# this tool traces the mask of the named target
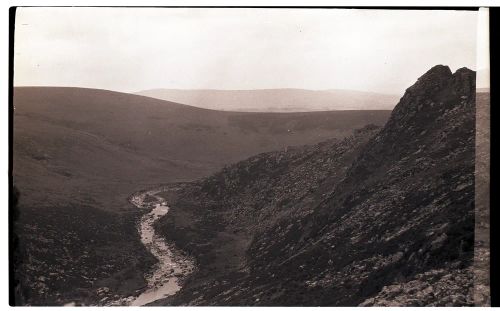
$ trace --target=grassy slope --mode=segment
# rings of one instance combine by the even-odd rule
[[[327,138],[343,137],[367,123],[383,124],[389,116],[389,111],[362,111],[279,114],[222,112],[195,108],[145,97],[102,90],[71,88],[16,88],[14,95],[14,181],[21,194],[19,204],[21,216],[17,230],[20,234],[20,251],[22,263],[18,275],[22,281],[22,297],[18,297],[18,303],[45,304],[59,304],[74,300],[84,303],[91,303],[117,295],[126,295],[144,286],[143,273],[154,261],[139,242],[134,223],[140,213],[125,201],[131,193],[159,183],[192,180],[211,173],[227,164],[261,152],[281,149],[286,146],[318,142]],[[108,294],[98,294],[97,289],[105,286],[111,288]]]

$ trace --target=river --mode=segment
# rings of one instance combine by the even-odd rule
[[[159,218],[167,214],[169,210],[166,200],[157,194],[166,190],[166,188],[157,188],[152,190],[140,192],[133,195],[129,201],[138,208],[149,210],[149,212],[143,215],[138,226],[138,230],[141,237],[141,241],[151,253],[159,261],[154,267],[152,273],[146,276],[148,286],[139,296],[132,296],[115,301],[112,305],[142,306],[163,298],[173,295],[181,289],[180,279],[191,273],[194,268],[194,260],[190,258],[177,249],[156,233],[153,225]]]

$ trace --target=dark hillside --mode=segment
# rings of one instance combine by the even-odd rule
[[[475,72],[462,67],[453,74],[447,66],[436,66],[423,75],[403,96],[386,124],[379,132],[373,127],[366,128],[351,138],[279,153],[263,154],[229,167],[211,177],[190,185],[174,196],[167,194],[173,205],[171,212],[158,226],[168,237],[198,258],[201,270],[191,278],[180,293],[164,303],[208,305],[403,305],[471,305],[473,297],[472,271],[474,232]],[[191,217],[195,220],[191,225],[185,220]]]
[[[356,132],[354,136],[343,140],[329,140],[316,145],[290,148],[286,151],[260,154],[226,168],[201,182],[185,184],[182,191],[175,193],[165,193],[174,207],[158,224],[157,228],[182,248],[197,257],[200,270],[193,279],[198,283],[198,278],[222,276],[229,269],[239,269],[244,268],[247,250],[252,239],[258,232],[263,233],[281,219],[302,217],[311,213],[315,206],[310,204],[323,198],[315,196],[322,193],[314,189],[327,189],[339,180],[355,157],[360,147],[381,128],[371,125]],[[324,153],[330,153],[327,158]]]

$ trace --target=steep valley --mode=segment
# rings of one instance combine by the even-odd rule
[[[475,207],[475,137],[476,105],[475,72],[463,67],[454,73],[446,66],[439,65],[432,68],[408,88],[393,111],[342,111],[299,113],[249,113],[206,110],[140,96],[100,90],[69,88],[16,88],[14,98],[13,182],[19,191],[18,218],[13,229],[17,235],[17,250],[13,257],[16,265],[16,303],[23,305],[103,305],[143,293],[148,284],[147,277],[158,261],[141,242],[137,225],[146,212],[127,202],[133,194],[167,185],[162,192],[154,192],[159,202],[168,202],[168,213],[154,224],[155,232],[195,261],[194,271],[182,280],[181,289],[173,296],[154,301],[150,305],[363,306],[453,306],[474,305],[473,280]],[[489,100],[484,92],[477,100]]]
[[[368,125],[354,132],[352,136],[280,151],[260,154],[227,167],[208,177],[195,182],[181,184],[180,190],[162,193],[171,208],[167,217],[161,218],[155,227],[168,239],[196,259],[198,270],[188,278],[179,293],[153,304],[196,305],[320,306],[456,306],[473,305],[474,210],[475,114],[475,72],[463,67],[454,73],[446,66],[438,65],[431,69],[406,91],[384,126]]]
[[[14,89],[12,168],[13,183],[20,193],[17,208],[19,216],[12,230],[17,236],[13,261],[16,267],[14,292],[16,305],[62,305],[70,302],[79,305],[99,305],[140,293],[147,284],[145,276],[157,261],[142,244],[136,227],[144,213],[128,202],[129,197],[134,193],[168,183],[190,181],[207,176],[228,165],[260,153],[275,150],[284,150],[290,146],[316,143],[329,138],[342,138],[351,134],[354,129],[370,123],[383,125],[391,111],[345,111],[298,113],[258,113],[224,112],[197,108],[141,96],[94,89],[46,87],[20,87]]]

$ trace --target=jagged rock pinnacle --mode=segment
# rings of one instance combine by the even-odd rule
[[[475,92],[475,72],[467,68],[460,68],[453,74],[448,66],[438,65],[433,67],[420,77],[415,84],[408,88],[398,104],[393,111],[388,125],[395,126],[394,122],[398,122],[397,127],[408,125],[414,116],[419,115],[427,117],[436,116],[447,109],[449,104],[454,104],[464,100],[469,100]]]
[[[405,95],[407,94],[415,96],[416,95],[422,95],[431,94],[438,91],[447,84],[448,80],[452,77],[452,72],[448,66],[438,65],[433,67],[418,79],[414,85],[407,89]]]

